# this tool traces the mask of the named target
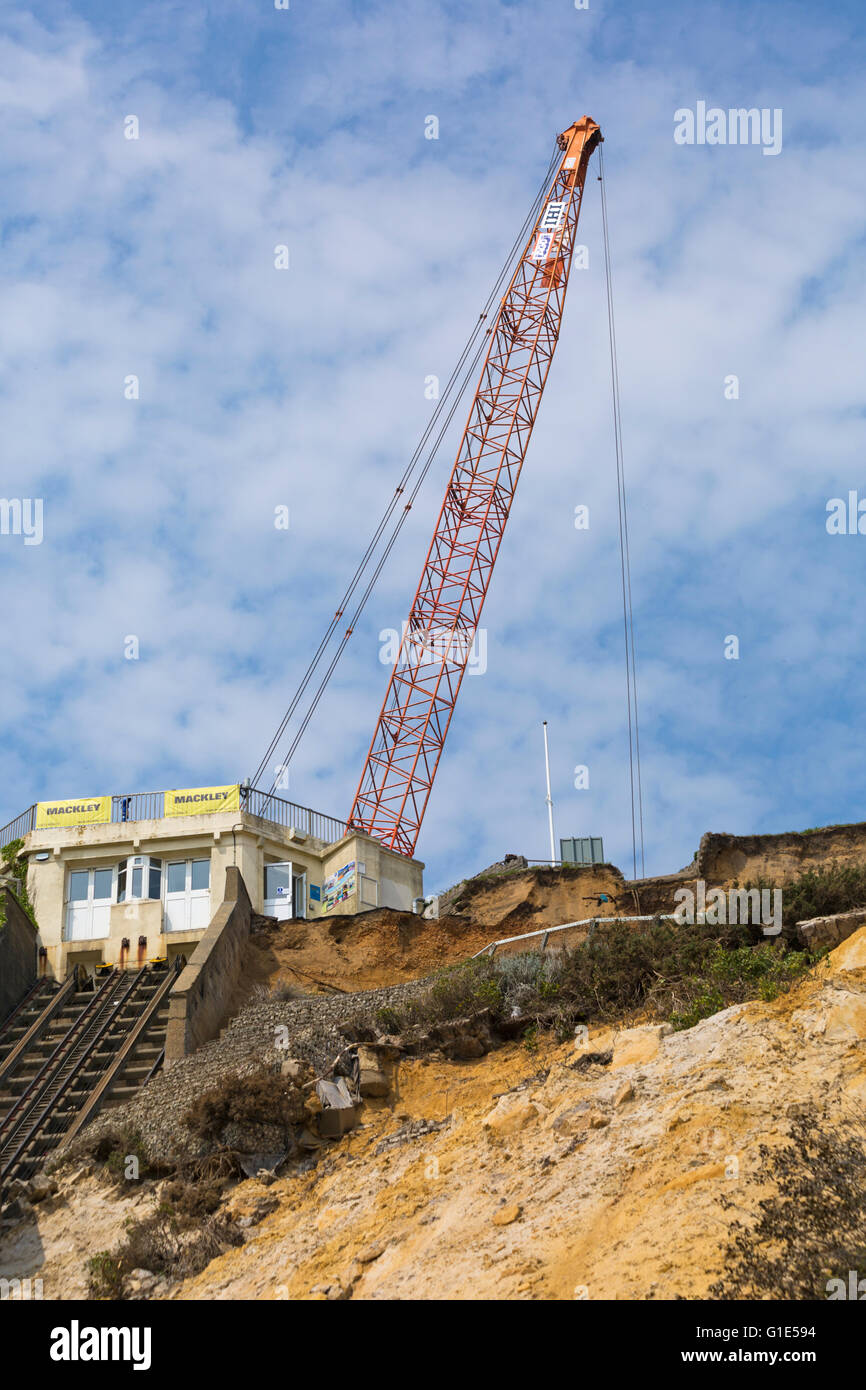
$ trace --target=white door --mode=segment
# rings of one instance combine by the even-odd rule
[[[306,871],[293,874],[293,914],[295,918],[306,918],[306,882],[307,878]]]
[[[164,905],[165,928],[166,932],[205,930],[209,924],[210,914],[210,859],[203,858],[169,862],[166,865]]]
[[[294,915],[292,865],[290,861],[266,864],[264,871],[264,902],[263,907],[264,915],[274,917],[280,920],[287,920]]]
[[[66,916],[66,940],[84,940],[108,937],[110,930],[110,913],[113,891],[113,868],[94,869],[69,871],[68,880],[68,894]]]

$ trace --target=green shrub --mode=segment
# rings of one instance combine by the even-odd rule
[[[418,1006],[418,1016],[422,1021],[429,1022],[460,1017],[487,1008],[496,1016],[500,1015],[504,1001],[498,975],[490,958],[483,957],[468,961],[442,971],[435,979],[426,998]]]
[[[110,1129],[91,1140],[85,1133],[80,1149],[102,1165],[105,1175],[118,1185],[130,1182],[141,1181],[155,1176],[166,1170],[150,1159],[140,1132],[125,1126],[118,1129]],[[128,1160],[131,1156],[137,1160],[138,1170],[136,1179],[128,1177]]]
[[[760,1162],[747,1180],[750,1187],[764,1189],[771,1183],[773,1191],[758,1202],[755,1219],[731,1221],[719,1279],[711,1286],[710,1295],[722,1300],[825,1300],[829,1297],[828,1280],[841,1279],[847,1292],[849,1272],[854,1270],[858,1279],[866,1275],[866,1232],[863,1225],[863,1211],[866,1206],[866,1130],[859,1114],[827,1122],[812,1109],[792,1121],[790,1135],[783,1147],[759,1147]],[[723,1194],[722,1203],[725,1210],[743,1211],[742,1191],[735,1201]]]
[[[92,1298],[100,1300],[116,1300],[122,1298],[124,1281],[118,1258],[107,1251],[102,1251],[89,1258],[87,1262],[89,1293]]]
[[[676,1031],[684,1030],[694,1026],[703,1019],[721,1011],[726,1007],[723,995],[716,987],[710,989],[702,989],[682,1012],[676,1011],[672,1012],[669,1020]]]
[[[575,1021],[613,1021],[639,1010],[672,1022],[676,1029],[687,1028],[732,1004],[758,998],[770,1001],[787,990],[820,958],[794,947],[783,939],[754,941],[749,926],[683,925],[659,918],[639,928],[618,920],[602,921],[587,942],[573,950],[477,958],[440,972],[427,992],[402,1009],[389,1010],[388,1032],[468,1015],[489,1008],[494,1024],[519,1019],[556,1028],[558,1035],[567,1036]]]
[[[383,1033],[392,1034],[399,1032],[401,1025],[400,1018],[396,1011],[390,1007],[384,1007],[376,1012],[375,1017],[377,1023]]]
[[[16,880],[15,894],[22,907],[35,926],[36,920],[33,908],[28,895],[26,882],[27,874],[27,860],[17,858],[25,842],[20,838],[10,842],[0,850],[0,871]],[[5,894],[0,893],[0,928],[5,924]]]
[[[786,926],[815,917],[835,914],[866,906],[866,865],[845,865],[832,862],[827,865],[805,871],[794,881],[782,886],[783,921]]]

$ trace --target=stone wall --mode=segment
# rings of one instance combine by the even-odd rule
[[[0,1022],[15,1008],[29,989],[35,984],[37,977],[37,930],[18,901],[11,889],[5,886],[5,924],[0,927]]]
[[[230,1002],[243,970],[245,950],[250,935],[251,903],[243,880],[236,866],[227,866],[225,898],[204,935],[200,940],[171,995],[166,1041],[165,1067],[195,1051],[218,1034],[225,1022]]]
[[[848,912],[801,921],[797,923],[796,930],[797,937],[801,944],[811,950],[836,947],[866,924],[866,909],[858,909]]]

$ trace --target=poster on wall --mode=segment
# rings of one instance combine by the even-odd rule
[[[237,812],[239,808],[239,784],[230,784],[217,786],[170,790],[165,792],[164,807],[164,816],[169,817],[204,813],[227,812]]]
[[[350,861],[339,869],[336,873],[326,878],[323,888],[323,900],[322,911],[327,913],[335,908],[338,904],[347,900],[355,892],[356,866],[356,861]]]
[[[108,823],[111,819],[111,803],[112,799],[110,795],[73,800],[42,802],[37,803],[35,829],[50,828],[54,826],[73,826]]]

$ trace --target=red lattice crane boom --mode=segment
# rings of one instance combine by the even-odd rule
[[[478,385],[351,811],[347,827],[363,830],[398,852],[412,856],[463,677],[558,338],[589,158],[602,137],[598,125],[586,115],[557,138],[561,155],[551,186],[496,316]]]

